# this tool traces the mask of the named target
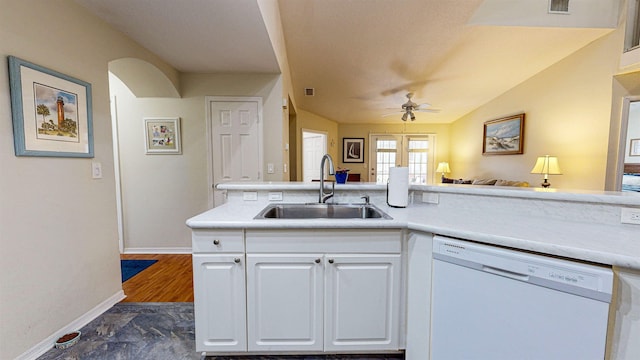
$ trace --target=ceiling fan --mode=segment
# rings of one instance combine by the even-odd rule
[[[414,112],[425,112],[436,113],[441,111],[438,109],[433,109],[429,108],[431,105],[427,103],[419,104],[416,103],[411,100],[414,94],[410,92],[406,94],[407,102],[401,105],[402,109],[399,111],[403,113],[401,119],[406,122],[408,118],[413,122],[416,118]],[[382,116],[388,116],[396,114],[397,112],[387,114]]]

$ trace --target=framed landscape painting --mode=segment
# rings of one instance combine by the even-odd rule
[[[82,157],[94,158],[92,118],[92,103],[91,84],[15,57],[8,56],[15,152],[16,156]]]
[[[343,163],[364,163],[364,138],[343,138]]]
[[[484,123],[483,140],[483,155],[498,155],[523,154],[524,132],[525,113],[516,115],[488,121]]]

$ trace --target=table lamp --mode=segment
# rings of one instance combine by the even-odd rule
[[[438,172],[442,173],[441,181],[442,180],[444,180],[444,173],[450,173],[451,171],[448,162],[440,162],[437,167],[436,172]]]
[[[548,181],[548,175],[560,175],[561,173],[558,162],[558,158],[554,156],[545,155],[545,156],[538,157],[536,163],[531,171],[532,174],[544,174],[544,180],[541,185],[544,189],[550,187],[550,183]]]

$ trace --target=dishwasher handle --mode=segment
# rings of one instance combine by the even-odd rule
[[[522,281],[526,281],[530,280],[528,275],[515,272],[486,265],[482,265],[482,271],[493,274],[506,277],[517,280]]]

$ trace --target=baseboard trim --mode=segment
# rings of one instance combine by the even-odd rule
[[[122,289],[89,311],[62,328],[40,342],[33,347],[16,358],[16,360],[32,360],[36,359],[51,349],[52,349],[56,340],[65,334],[78,330],[108,310],[126,297]]]
[[[166,248],[125,248],[123,253],[126,254],[192,254],[192,247],[168,247]]]

